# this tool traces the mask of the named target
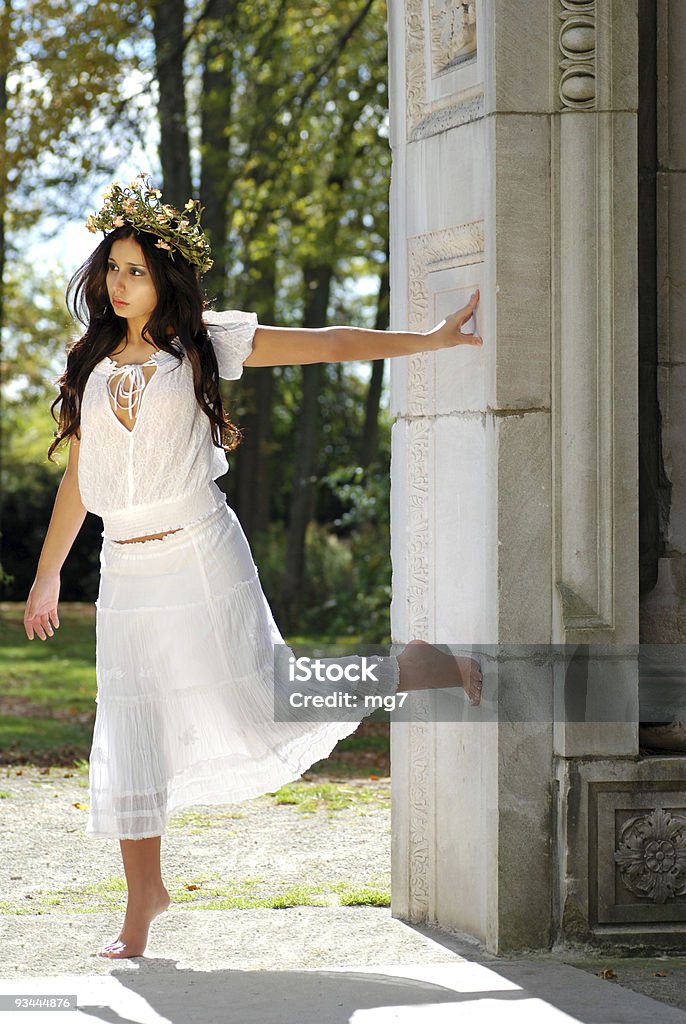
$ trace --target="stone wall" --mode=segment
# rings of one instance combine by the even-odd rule
[[[407,920],[434,922],[475,935],[497,953],[581,939],[607,945],[667,935],[685,917],[680,894],[669,894],[661,911],[655,886],[643,896],[627,888],[626,861],[660,842],[667,818],[678,830],[686,785],[685,761],[641,760],[638,750],[638,495],[637,194],[638,0],[529,0],[517,17],[506,0],[448,3],[437,0],[398,0],[389,5],[392,146],[391,283],[392,327],[427,329],[481,288],[477,324],[484,348],[461,347],[393,362],[392,552],[394,641],[418,638],[483,652],[484,692],[480,710],[423,695],[413,722],[392,725],[393,822],[393,913]],[[559,646],[568,658],[540,666],[524,645]],[[665,183],[673,210],[678,203],[679,174]],[[670,423],[677,421],[678,373],[672,380]],[[507,658],[493,653],[495,645],[509,645]]]

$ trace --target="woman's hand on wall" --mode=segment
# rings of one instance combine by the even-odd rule
[[[477,333],[462,333],[462,327],[474,314],[480,295],[478,288],[465,306],[453,313],[425,335],[431,342],[431,349],[448,348],[463,344],[469,344],[479,346],[483,344],[482,338]]]

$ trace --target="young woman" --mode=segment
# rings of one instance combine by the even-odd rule
[[[208,242],[200,226],[201,206],[190,199],[182,213],[160,202],[160,194],[141,176],[128,186],[110,185],[101,211],[87,220],[89,228],[106,236],[69,284],[70,306],[87,329],[70,350],[60,384],[59,428],[48,453],[68,441],[69,453],[25,611],[26,636],[46,640],[59,625],[60,570],[89,510],[101,516],[104,524],[96,626],[97,709],[89,766],[90,798],[87,835],[118,838],[128,887],[127,913],[119,937],[100,951],[104,957],[132,957],[144,953],[150,922],[170,904],[160,871],[160,847],[168,816],[186,806],[241,801],[278,788],[330,753],[338,740],[355,729],[365,711],[338,722],[276,715],[285,697],[284,679],[274,669],[286,648],[268,606],[242,526],[214,481],[227,470],[225,449],[236,445],[236,433],[223,408],[218,379],[239,379],[244,366],[267,366],[384,358],[482,341],[478,336],[460,332],[476,307],[478,296],[426,334],[341,327],[302,329],[258,325],[255,313],[206,310],[200,276],[211,265]],[[472,703],[479,704],[482,681],[480,666],[474,659],[452,657],[417,639],[396,656],[379,660],[377,678],[357,684],[357,693],[387,693],[438,686],[461,686]]]

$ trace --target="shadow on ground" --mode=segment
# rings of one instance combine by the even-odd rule
[[[200,1024],[228,1020],[244,1023],[255,1021],[264,1024],[286,1024],[291,1021],[306,1024],[347,1024],[358,1011],[370,1008],[423,1006],[440,1003],[455,1003],[460,997],[453,989],[409,979],[395,978],[380,974],[327,971],[228,971],[200,972],[189,970],[177,970],[170,960],[148,962],[141,960],[139,973],[113,971],[109,977],[117,980],[143,1003],[131,1009],[141,1011],[146,1005],[174,1024]],[[112,1006],[87,1006],[80,1003],[79,1011],[99,1021],[126,1024],[137,1022],[141,1018],[123,1016]]]
[[[242,1024],[391,1024],[445,1024],[456,1021],[485,1024],[501,1021],[535,1023],[568,1021],[583,1024],[646,1024],[684,1024],[686,1014],[562,964],[516,961],[482,964],[471,962],[362,970],[260,971],[221,970],[206,972],[178,968],[173,960],[139,958],[107,976],[89,980],[90,1003],[79,1000],[79,1013],[95,1020],[115,1024],[168,1021],[172,1024],[208,1024],[226,1020]],[[102,1002],[97,997],[97,984],[102,985]]]

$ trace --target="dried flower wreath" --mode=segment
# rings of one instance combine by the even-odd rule
[[[158,235],[157,247],[168,252],[172,259],[175,250],[203,273],[213,266],[210,244],[199,223],[203,209],[199,201],[189,198],[182,213],[170,205],[161,203],[161,191],[153,188],[146,173],[141,173],[127,187],[123,187],[117,182],[112,183],[103,193],[104,206],[98,213],[89,215],[85,225],[93,234],[100,229],[106,233],[127,223],[135,229]]]

